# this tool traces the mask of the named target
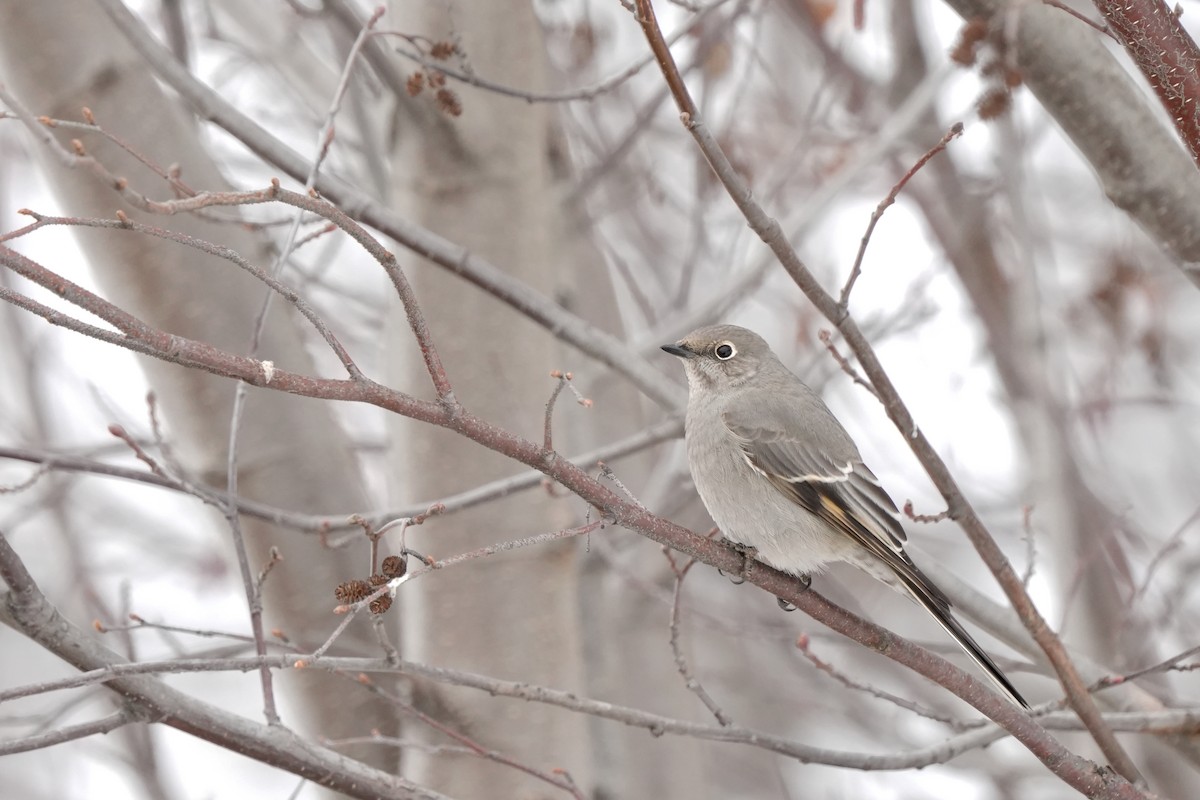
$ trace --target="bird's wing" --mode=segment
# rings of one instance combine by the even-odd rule
[[[986,653],[953,616],[949,598],[923,574],[902,549],[907,538],[897,518],[898,510],[875,476],[860,459],[848,435],[835,420],[820,418],[824,428],[802,428],[789,412],[779,412],[779,405],[766,398],[757,405],[754,423],[730,409],[721,414],[724,422],[749,465],[789,498],[853,540],[893,571],[903,587],[931,614],[981,668],[1013,701],[1028,709],[1026,701]]]
[[[827,448],[803,438],[808,432],[801,428],[760,419],[751,424],[734,411],[726,410],[721,417],[749,465],[793,501],[847,535],[881,560],[896,568],[898,561],[909,562],[902,550],[906,535],[897,518],[898,508],[848,442],[844,446]]]

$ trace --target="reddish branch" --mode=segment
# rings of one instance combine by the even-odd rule
[[[164,360],[246,382],[252,385],[315,398],[366,403],[415,419],[452,430],[479,444],[536,469],[589,502],[605,518],[731,574],[737,574],[746,565],[743,556],[724,544],[699,536],[624,499],[561,455],[480,419],[460,405],[420,400],[365,378],[340,380],[315,378],[275,368],[269,372],[257,360],[225,352],[208,344],[158,331],[92,293],[64,279],[16,252],[0,245],[0,263],[118,328],[117,332],[84,323],[0,287],[0,296],[58,325]],[[1131,785],[1067,750],[1033,720],[971,676],[937,656],[828,602],[792,577],[754,562],[745,579],[788,601],[832,629],[912,669],[953,692],[1006,729],[1067,782],[1091,796],[1132,798],[1141,796]],[[338,217],[337,224],[358,227],[321,201],[275,189],[276,198]],[[396,268],[389,254],[384,267]]]
[[[1096,6],[1139,69],[1152,86],[1194,159],[1200,162],[1200,67],[1200,49],[1180,23],[1178,16],[1163,0],[1095,0]]]

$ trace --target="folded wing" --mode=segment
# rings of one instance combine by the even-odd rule
[[[903,550],[906,535],[899,521],[897,507],[847,439],[828,448],[802,440],[786,425],[747,424],[727,412],[722,418],[748,464],[790,499],[850,538],[891,570],[910,595],[931,614],[999,688],[1019,705],[1028,708],[1028,704],[986,653],[952,615],[950,601],[916,566]]]

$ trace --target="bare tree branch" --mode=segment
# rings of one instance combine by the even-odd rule
[[[125,711],[118,711],[103,718],[90,722],[69,726],[45,733],[0,742],[0,757],[44,748],[100,734],[106,734],[126,725],[133,721],[133,716]]]
[[[117,677],[108,685],[138,709],[143,718],[163,724],[305,778],[317,784],[357,798],[394,798],[398,800],[449,800],[443,795],[416,785],[399,776],[387,774],[301,738],[283,726],[260,725],[165,686],[157,677]],[[5,536],[0,532],[0,576],[9,587],[2,615],[5,621],[80,670],[105,669],[125,662],[119,655],[92,640],[65,618],[47,601]]]
[[[316,182],[316,189],[355,218],[377,229],[413,251],[479,287],[550,330],[570,344],[619,372],[659,405],[672,410],[682,405],[682,390],[649,363],[610,334],[595,327],[478,256],[404,218],[343,180],[325,175]],[[99,0],[100,4],[162,79],[187,99],[198,115],[222,127],[261,157],[300,182],[308,172],[310,163],[264,130],[181,67],[120,0]]]
[[[1130,782],[1142,782],[1138,769],[1106,725],[1060,640],[1037,610],[1016,573],[957,484],[946,465],[918,427],[871,346],[848,311],[827,293],[794,251],[779,226],[754,199],[752,193],[705,126],[659,29],[650,0],[637,0],[638,19],[681,112],[681,120],[696,141],[702,153],[750,225],[775,254],[786,271],[818,310],[841,332],[879,394],[887,412],[947,502],[950,514],[962,527],[1056,670],[1073,708],[1079,713],[1104,753]],[[1136,795],[1141,793],[1131,786],[1127,787]]]
[[[133,481],[198,496],[202,500],[214,503],[226,493],[215,487],[202,485],[192,480],[182,480],[65,453],[53,453],[22,448],[0,446],[0,458],[43,465],[46,470],[84,473]],[[359,512],[352,514],[372,525],[380,525],[390,519],[415,517],[436,505],[443,507],[442,514],[449,514],[541,485],[546,479],[541,471],[531,470],[478,486],[450,496],[397,508]],[[240,512],[283,526],[310,533],[329,533],[352,530],[358,526],[349,513],[304,514],[242,497],[234,499]],[[622,440],[567,459],[582,469],[589,470],[600,462],[610,461],[678,437],[682,431],[682,420],[668,419]],[[38,480],[45,472],[37,471],[19,487],[1,487],[5,492],[16,492]]]

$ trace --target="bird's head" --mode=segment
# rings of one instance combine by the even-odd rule
[[[750,330],[732,325],[714,325],[697,329],[673,344],[661,346],[663,350],[682,359],[691,391],[701,388],[714,389],[737,388],[755,376],[763,366],[776,360],[766,341]]]

